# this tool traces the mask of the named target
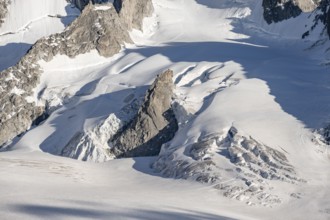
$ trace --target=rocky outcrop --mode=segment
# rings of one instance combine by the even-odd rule
[[[320,24],[324,26],[324,28],[322,32],[320,37],[323,35],[330,39],[330,0],[320,0],[322,1],[318,2],[318,7],[317,7],[312,15],[314,15],[313,24],[309,29],[309,30],[305,32],[302,36],[302,38],[305,38],[309,36],[311,32],[313,32],[316,27],[316,26],[320,25]],[[326,39],[321,40],[314,45],[322,45],[325,43],[319,43],[322,41],[324,42],[328,40]]]
[[[153,9],[152,1],[148,0],[114,0],[114,5],[116,9],[119,13],[119,15],[128,28],[129,29],[135,28],[136,29],[142,29],[142,22],[144,17],[147,17],[152,15]]]
[[[268,24],[279,22],[285,20],[299,16],[303,12],[309,12],[314,11],[315,18],[314,19],[314,23],[310,29],[310,30],[305,32],[302,36],[303,38],[307,37],[314,28],[321,23],[325,26],[325,32],[330,39],[330,0],[263,0],[262,7],[263,5],[264,12],[263,14],[264,18]]]
[[[330,39],[330,0],[322,0],[319,5],[317,9],[317,11],[319,11],[315,17],[314,21],[316,26],[318,22],[322,22],[324,24],[326,32]]]
[[[323,138],[323,142],[324,140],[325,144],[330,145],[330,124],[328,125],[324,128],[320,131],[322,132],[320,132]]]
[[[71,4],[75,5],[78,9],[82,11],[89,3],[96,4],[100,4],[110,2],[112,2],[112,0],[69,0]]]
[[[4,19],[8,11],[8,5],[10,4],[10,0],[0,0],[0,27],[1,25],[4,21],[3,19]]]
[[[0,73],[1,77],[0,86],[0,104],[1,108],[0,115],[0,146],[7,142],[9,140],[28,129],[38,117],[42,115],[44,111],[44,107],[40,106],[36,106],[33,96],[33,88],[37,87],[41,71],[39,65],[35,64],[36,60],[33,54],[33,51],[30,52],[16,65]]]
[[[310,12],[314,10],[319,4],[320,0],[295,0],[295,2],[300,9],[304,12]]]
[[[86,161],[103,162],[112,159],[123,157],[154,156],[158,154],[162,145],[172,139],[178,129],[177,122],[172,110],[171,101],[173,93],[172,71],[168,70],[157,77],[155,81],[147,91],[145,96],[137,97],[133,95],[133,99],[123,106],[119,112],[110,113],[109,117],[90,130],[77,133],[59,153],[53,152],[53,153],[72,158]]]
[[[126,24],[132,17],[137,19],[137,15],[119,15],[112,3],[108,3],[100,5],[87,4],[82,13],[64,32],[39,40],[15,66],[1,72],[0,91],[0,104],[1,108],[0,115],[0,147],[8,141],[25,131],[46,112],[45,106],[36,106],[36,101],[38,98],[38,94],[34,94],[34,89],[38,84],[42,70],[39,64],[39,60],[50,61],[55,56],[59,54],[68,56],[72,58],[80,54],[84,54],[93,50],[97,50],[101,56],[109,57],[119,52],[124,42],[131,42],[128,32],[128,26],[133,27],[135,26]],[[134,11],[131,5],[124,4],[122,8],[127,14],[128,12],[137,13],[145,10],[136,8]],[[147,5],[131,2],[136,7],[142,7],[150,8],[151,1],[143,1]],[[142,21],[133,21],[140,24]],[[129,16],[128,20],[123,16]]]
[[[264,18],[268,24],[275,23],[295,17],[299,16],[302,12],[301,8],[297,5],[295,1],[291,0],[263,0],[262,7],[263,5],[264,12],[263,14]]]
[[[171,106],[171,100],[173,93],[173,89],[174,85],[172,80],[173,74],[172,70],[168,70],[161,74],[160,74],[147,92],[143,103],[134,119],[124,127],[122,131],[116,134],[114,138],[110,142],[110,154],[114,155],[117,158],[126,157],[149,156],[154,156],[159,154],[162,145],[172,139],[178,129],[178,125]]]
[[[263,5],[264,13],[264,18],[268,24],[273,23],[279,22],[285,20],[299,16],[302,12],[310,12],[317,8],[320,3],[320,0],[263,0],[262,7]]]
[[[35,49],[48,52],[41,58],[47,61],[52,59],[54,55],[63,54],[72,57],[88,52],[95,49],[103,56],[109,57],[119,52],[123,43],[131,41],[127,31],[118,16],[112,4],[106,4],[104,8],[99,9],[90,4],[86,7],[82,13],[63,33],[54,35],[38,42],[34,47]]]

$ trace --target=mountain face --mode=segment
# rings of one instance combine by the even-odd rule
[[[265,20],[268,24],[281,22],[282,21],[297,17],[304,12],[314,12],[310,15],[313,19],[313,24],[308,31],[302,34],[302,38],[309,36],[311,32],[315,29],[315,27],[321,24],[324,25],[324,33],[330,37],[330,6],[329,8],[330,3],[329,0],[279,0],[281,1],[275,0],[263,0],[262,4],[263,8],[263,16]],[[306,27],[308,22],[306,20]]]
[[[75,5],[78,9],[82,11],[85,7],[86,6],[91,2],[93,4],[100,4],[110,2],[112,2],[112,0],[69,0],[71,4]]]
[[[174,87],[172,79],[173,73],[170,69],[157,76],[154,82],[147,91],[143,100],[139,101],[130,95],[126,98],[128,103],[120,110],[119,116],[115,114],[111,114],[103,121],[90,131],[80,132],[75,135],[69,142],[58,154],[62,156],[83,160],[102,162],[112,159],[130,157],[153,156],[158,156],[162,145],[172,139],[178,129],[178,125],[173,110],[171,103]]]
[[[279,0],[281,1],[275,0],[263,0],[262,5],[264,9],[264,18],[269,25],[273,22],[277,23],[278,22],[292,18],[299,16],[302,12],[302,9],[292,0]]]
[[[57,175],[55,180],[62,179],[58,185],[71,184],[67,178],[72,178],[72,187],[65,191],[65,199],[78,189],[80,196],[71,200],[76,201],[93,198],[96,188],[102,192],[94,199],[98,201],[104,191],[121,189],[124,193],[114,199],[123,198],[130,183],[123,176],[122,162],[135,170],[129,173],[134,177],[150,178],[151,185],[158,185],[153,176],[188,180],[203,183],[211,193],[224,198],[216,205],[240,201],[245,203],[243,210],[262,210],[253,218],[259,218],[272,209],[274,214],[268,218],[281,217],[291,219],[329,219],[328,201],[330,177],[324,170],[329,170],[330,125],[324,126],[329,120],[330,103],[329,68],[326,64],[330,33],[330,0],[315,1],[309,0],[187,0],[183,1],[165,0],[63,0],[59,5],[53,0],[38,0],[47,3],[49,8],[60,7],[62,12],[32,13],[31,19],[21,19],[14,31],[3,30],[12,24],[5,21],[0,38],[0,52],[24,46],[19,42],[8,43],[14,33],[18,40],[29,34],[34,35],[35,30],[55,20],[64,28],[54,34],[45,34],[32,46],[17,64],[0,72],[0,151],[9,151],[0,156],[0,163],[7,165],[12,163],[16,166],[1,166],[3,173],[17,169],[23,173],[29,169],[40,175]],[[11,8],[17,7],[19,12],[26,12],[20,4],[37,0],[12,0]],[[8,1],[0,1],[0,14],[4,19],[7,9]],[[223,216],[189,216],[193,219],[219,219]],[[54,155],[99,163],[84,163],[53,156]],[[89,217],[108,216],[107,211],[98,215],[95,209]],[[193,189],[199,200],[204,188]],[[74,17],[68,26],[62,14]],[[14,210],[30,210],[34,206],[20,207]],[[301,206],[313,212],[301,214]],[[244,219],[242,215],[234,215],[232,219]],[[206,206],[218,200],[205,200]],[[111,179],[119,179],[115,188]],[[311,206],[311,197],[319,203]],[[97,182],[100,174],[106,181]],[[48,158],[55,162],[48,167]],[[114,165],[117,171],[108,172]],[[80,185],[86,191],[81,195]],[[167,178],[163,183],[175,181]],[[3,183],[13,183],[10,178]],[[167,188],[161,196],[168,195]],[[142,219],[158,219],[154,216]],[[53,155],[41,154],[40,150]],[[243,211],[237,207],[234,212]],[[26,27],[25,20],[31,21]],[[177,190],[178,198],[182,190]]]
[[[101,56],[109,57],[119,52],[124,42],[131,42],[128,32],[132,27],[141,28],[142,21],[143,17],[151,14],[153,9],[150,1],[140,1],[129,0],[124,1],[119,14],[110,2],[99,6],[90,4],[84,9],[81,15],[62,33],[52,35],[38,41],[16,65],[1,72],[2,77],[6,79],[0,82],[0,103],[3,109],[0,114],[0,146],[25,131],[32,125],[38,122],[47,115],[47,103],[40,106],[36,105],[34,90],[38,83],[41,75],[43,71],[38,63],[41,60],[48,61],[52,60],[55,55],[66,55],[72,58],[80,54],[83,54],[95,49],[98,51]],[[42,90],[37,96],[42,96]],[[135,19],[142,19],[140,21]]]
[[[330,39],[330,1],[328,0],[322,0],[319,5],[317,9],[317,11],[320,13],[316,15],[314,21],[315,19],[315,25],[317,25],[319,21],[325,25],[325,29]]]
[[[40,40],[33,46],[18,64],[0,73],[7,79],[0,83],[1,95],[0,103],[3,107],[3,111],[0,114],[0,145],[5,144],[9,140],[15,137],[25,131],[32,125],[37,124],[47,116],[49,112],[47,101],[43,104],[36,105],[36,99],[43,95],[41,90],[36,98],[33,91],[39,82],[40,75],[43,71],[38,64],[39,60],[50,61],[57,55],[66,55],[72,58],[96,49],[101,56],[108,57],[112,56],[120,51],[121,45],[125,42],[132,42],[127,32],[133,28],[141,30],[143,18],[151,15],[153,8],[151,1],[145,0],[140,1],[130,0],[116,0],[111,3],[108,1],[93,1],[88,5],[89,1],[81,0],[77,0],[71,2],[82,10],[82,14],[62,33],[56,34]],[[330,25],[329,0],[324,0],[320,2],[300,1],[286,1],[264,0],[262,4],[264,11],[264,19],[269,23],[281,21],[298,16],[305,10],[310,10],[318,5],[316,10],[320,12],[315,18],[315,25],[319,22],[324,24],[329,35],[330,33]],[[1,8],[5,12],[9,1],[1,1]]]
[[[0,27],[3,22],[3,18],[4,19],[6,15],[8,10],[8,6],[10,2],[10,0],[1,0],[0,3]]]
[[[321,25],[325,28],[322,28],[320,35],[327,36],[330,40],[330,1],[328,0],[323,0],[319,2],[318,3],[318,7],[316,8],[311,16],[313,19],[312,25],[304,34],[303,32],[302,38],[306,38],[307,37],[312,33],[313,33],[314,29],[319,26]],[[321,39],[318,41],[322,41],[321,45],[326,43],[329,40],[327,39]]]
[[[158,76],[147,92],[143,103],[134,119],[129,124],[124,127],[122,131],[115,135],[113,139],[109,140],[111,143],[110,154],[114,155],[116,158],[125,157],[150,156],[156,156],[159,154],[162,144],[172,140],[178,128],[177,122],[171,105],[171,101],[173,94],[173,89],[174,85],[172,80],[173,72],[168,70]]]
[[[263,14],[265,19],[268,24],[275,23],[292,18],[294,18],[298,16],[303,12],[310,12],[317,8],[320,4],[328,4],[324,2],[328,1],[326,0],[322,0],[320,3],[320,0],[263,0],[262,4],[264,12]]]

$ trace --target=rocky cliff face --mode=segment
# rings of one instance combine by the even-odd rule
[[[295,0],[295,2],[298,6],[303,12],[310,12],[314,10],[319,4],[320,0]]]
[[[144,17],[150,16],[153,10],[153,8],[152,1],[148,0],[114,0],[114,5],[119,13],[119,15],[122,19],[129,29],[135,28],[136,29],[141,29],[142,27],[142,22]]]
[[[110,154],[113,154],[117,158],[124,157],[147,156],[154,156],[159,154],[161,146],[172,139],[178,129],[178,125],[171,106],[171,100],[173,93],[173,89],[174,85],[172,80],[173,72],[168,70],[161,74],[160,74],[147,92],[143,103],[134,119],[120,132],[111,140],[111,144]]]
[[[327,13],[327,22],[326,20],[327,31],[330,39],[330,8],[329,6]]]
[[[325,33],[330,37],[330,0],[263,0],[262,7],[263,5],[264,12],[263,14],[264,18],[268,24],[275,23],[292,18],[299,16],[303,12],[310,12],[314,11],[315,12],[311,15],[315,17],[314,19],[314,24],[309,31],[303,34],[303,38],[308,36],[311,31],[318,25],[321,23],[325,26]]]
[[[114,1],[112,0],[68,0],[70,3],[75,5],[78,9],[82,11],[85,7],[86,6],[91,2],[93,4],[99,4],[106,3],[110,2],[110,3]]]
[[[263,13],[264,18],[268,24],[275,22],[279,22],[290,18],[299,16],[302,12],[301,8],[292,0],[263,0],[262,7],[263,5],[264,11],[264,15]]]
[[[309,30],[305,32],[302,36],[302,38],[308,37],[313,30],[320,24],[324,26],[324,28],[322,32],[320,38],[322,35],[326,35],[330,40],[330,0],[320,0],[322,1],[318,2],[318,7],[317,7],[312,15],[313,17],[313,24],[309,29]],[[323,45],[326,40],[327,42],[327,39],[321,39],[320,42],[317,42],[316,45]],[[323,43],[319,43],[322,42],[323,40]]]
[[[273,23],[279,22],[285,20],[299,16],[302,12],[308,12],[312,11],[318,6],[320,1],[318,0],[263,0],[262,7],[263,5],[264,11],[264,18],[268,24]]]
[[[328,125],[324,128],[321,130],[321,135],[323,136],[324,140],[324,142],[328,145],[330,145],[330,124]]]
[[[10,0],[0,0],[0,27],[1,25],[4,21],[3,19],[4,19],[8,11],[8,5],[10,4]]]
[[[123,4],[122,10],[125,11],[125,15],[118,14],[114,6],[110,3],[102,4],[102,6],[89,4],[84,9],[81,15],[62,33],[52,35],[49,37],[39,40],[15,66],[1,72],[2,79],[0,82],[0,104],[1,108],[0,117],[0,146],[28,129],[41,116],[46,112],[45,106],[36,106],[36,102],[37,96],[33,90],[38,85],[40,76],[43,71],[38,63],[40,60],[49,61],[57,54],[65,55],[72,57],[95,50],[102,56],[109,57],[119,52],[124,42],[131,42],[128,32],[128,27],[135,27],[134,24],[127,25],[132,18],[137,18],[137,15],[130,15],[129,12],[134,13],[141,11],[146,15],[150,15],[152,12],[145,9],[152,10],[149,5],[152,1],[143,1],[146,5],[143,4],[139,1],[131,1],[133,5]],[[141,25],[143,16],[140,21],[133,21]],[[141,7],[146,9],[134,8]]]
[[[325,25],[325,29],[330,39],[330,0],[322,0],[319,5],[317,9],[319,12],[315,17],[315,24],[319,23],[317,22],[321,22]]]

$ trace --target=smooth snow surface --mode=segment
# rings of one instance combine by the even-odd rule
[[[311,37],[308,42],[300,40],[305,27],[302,23],[309,14],[281,23],[268,26],[261,18],[261,0],[223,0],[219,1],[205,0],[158,0],[154,2],[155,12],[153,16],[145,19],[143,33],[136,30],[130,32],[135,44],[126,46],[118,55],[107,59],[99,56],[95,50],[72,59],[61,55],[48,62],[40,62],[44,72],[34,98],[40,104],[47,102],[52,113],[48,119],[15,141],[10,152],[0,153],[1,208],[0,215],[3,219],[188,219],[330,219],[330,177],[329,173],[330,163],[329,147],[316,141],[312,130],[323,127],[330,119],[330,77],[328,67],[320,65],[325,59],[314,51],[306,50],[316,38]],[[255,203],[254,197],[234,196],[229,199],[211,185],[197,183],[188,177],[188,181],[164,178],[150,168],[152,163],[160,158],[145,158],[114,160],[103,163],[82,162],[46,154],[40,151],[58,155],[79,131],[88,134],[90,143],[103,143],[108,134],[100,132],[95,137],[95,129],[102,127],[110,115],[116,116],[114,126],[106,123],[105,130],[112,131],[118,127],[118,120],[125,121],[128,116],[121,113],[128,100],[141,98],[156,76],[167,68],[174,71],[176,113],[180,128],[173,140],[163,149],[164,155],[171,154],[159,165],[172,166],[178,160],[194,163],[188,151],[190,145],[198,142],[199,138],[214,135],[221,137],[233,126],[241,134],[283,154],[294,169],[294,175],[301,180],[293,183],[272,179],[263,179],[269,194],[278,196],[275,204],[264,198]],[[241,180],[235,170],[235,165],[224,155],[220,153],[222,145],[210,145],[209,156],[219,169],[222,184],[239,185]],[[86,155],[86,148],[77,158],[88,158],[94,161],[101,162],[111,159],[99,154]],[[254,184],[257,180],[252,177],[246,180]]]

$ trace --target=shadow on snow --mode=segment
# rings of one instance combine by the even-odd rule
[[[127,208],[124,212],[117,211],[101,210],[96,207],[95,209],[89,208],[85,208],[65,206],[53,206],[43,205],[23,204],[9,205],[9,209],[16,213],[24,215],[46,219],[49,218],[72,218],[95,219],[120,219],[118,218],[131,219],[151,220],[158,219],[160,220],[165,219],[196,220],[204,219],[207,220],[234,220],[233,218],[191,210],[183,210],[175,208],[167,211],[148,210],[140,209],[131,209]]]
[[[160,54],[175,62],[225,62],[232,61],[241,65],[247,78],[257,78],[266,82],[270,90],[270,94],[274,96],[277,103],[279,103],[283,110],[301,121],[309,128],[318,128],[324,123],[329,120],[330,104],[330,76],[326,67],[318,65],[315,61],[297,52],[278,49],[271,46],[262,46],[239,42],[196,42],[182,43],[177,42],[157,47],[145,47],[133,49],[128,49],[126,53],[134,52],[144,56],[149,57]]]

